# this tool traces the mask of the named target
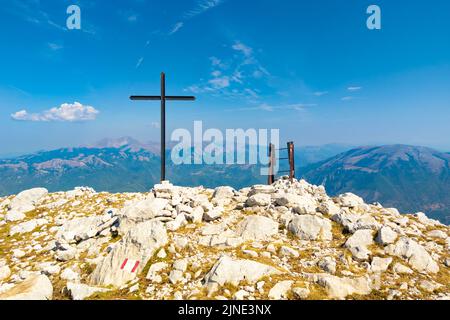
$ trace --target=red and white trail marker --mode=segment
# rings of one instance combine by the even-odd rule
[[[140,261],[126,258],[123,262],[120,269],[131,273],[137,272],[136,271],[140,263]]]

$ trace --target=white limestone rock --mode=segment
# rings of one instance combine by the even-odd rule
[[[369,295],[372,291],[371,280],[367,277],[348,278],[344,277],[339,277],[328,274],[312,274],[308,276],[311,280],[317,283],[326,289],[328,296],[332,299],[344,299],[349,295],[355,294],[362,295]]]
[[[250,197],[256,194],[269,194],[269,195],[275,192],[275,188],[271,185],[255,185],[253,186],[252,186],[248,194],[248,197]]]
[[[168,264],[164,262],[159,262],[151,265],[146,276],[146,279],[153,281],[155,280],[155,276],[156,278],[160,272],[168,267]]]
[[[60,276],[63,280],[74,282],[78,282],[80,278],[80,275],[76,272],[70,268],[67,268],[63,270]]]
[[[224,208],[222,207],[215,207],[211,209],[204,212],[203,216],[203,220],[209,222],[214,221],[218,219],[222,216],[224,212]]]
[[[327,273],[334,274],[336,273],[336,266],[337,268],[336,260],[332,257],[329,256],[322,259],[318,262],[318,266]]]
[[[21,234],[28,233],[40,226],[47,224],[49,222],[45,219],[32,219],[34,220],[27,221],[11,227],[9,234],[10,236],[14,236],[16,234]]]
[[[406,260],[412,268],[420,272],[436,273],[439,272],[439,267],[437,263],[433,259],[423,246],[419,244],[415,241],[407,237],[403,237],[394,244],[390,245],[386,248],[386,252],[391,255],[394,255],[406,259]]]
[[[330,219],[342,225],[344,229],[352,233],[356,232],[358,230],[365,229],[376,230],[380,229],[381,225],[374,218],[374,217],[369,214],[364,214],[362,215],[350,213],[346,213],[345,211],[341,211],[330,218]]]
[[[157,249],[167,244],[168,239],[165,227],[161,222],[152,220],[140,223],[128,231],[126,235],[98,265],[90,277],[90,283],[93,285],[105,286],[112,285],[119,287],[131,280],[135,279],[136,275],[140,273],[148,261]],[[133,272],[126,268],[122,269],[125,259],[131,260],[139,262],[137,269]]]
[[[85,284],[70,282],[68,282],[66,286],[67,293],[68,293],[72,300],[83,300],[91,296],[95,293],[101,292],[105,292],[109,291],[108,289],[90,286],[89,286]]]
[[[167,222],[166,225],[167,230],[171,231],[175,231],[184,226],[187,224],[187,221],[184,214],[179,214],[181,215],[177,215],[177,217],[172,221]]]
[[[341,195],[336,198],[337,203],[342,207],[347,207],[352,208],[357,207],[360,205],[364,204],[364,202],[362,198],[352,193],[346,193],[342,195]]]
[[[428,237],[442,239],[447,239],[448,237],[447,233],[443,232],[445,231],[437,230],[433,230],[426,233],[426,234]]]
[[[396,263],[393,267],[393,271],[400,274],[413,274],[414,272],[413,270],[399,263]]]
[[[352,236],[348,238],[344,246],[349,249],[355,259],[361,261],[368,260],[369,256],[371,253],[367,247],[373,243],[373,238],[371,230],[357,230]]]
[[[300,300],[304,300],[308,298],[310,294],[310,290],[308,288],[296,287],[294,288],[292,288],[292,292],[295,298]]]
[[[157,217],[161,216],[164,208],[168,205],[169,201],[166,199],[154,198],[150,196],[143,200],[132,202],[127,205],[123,208],[119,214],[119,232],[124,235],[134,226],[139,223],[147,221]]]
[[[6,265],[0,265],[0,282],[10,277],[11,273],[11,271],[8,265],[4,264]]]
[[[378,257],[374,257],[372,260],[370,267],[370,271],[374,273],[378,273],[385,272],[388,268],[392,262],[393,260],[391,257],[385,258]]]
[[[222,186],[216,188],[213,195],[213,198],[218,199],[225,199],[232,198],[234,195],[235,191],[232,187],[226,186]]]
[[[33,275],[24,281],[16,285],[10,289],[0,294],[0,300],[52,300],[53,294],[53,287],[51,282],[47,276],[43,275]]]
[[[38,265],[38,269],[44,274],[48,276],[53,275],[59,274],[61,270],[61,267],[54,263],[50,262],[43,262]]]
[[[270,289],[268,296],[269,299],[276,300],[286,299],[287,295],[291,288],[294,281],[288,280],[284,281],[281,281],[276,284],[272,289]]]
[[[245,203],[247,207],[263,207],[267,206],[271,204],[271,198],[270,194],[261,193],[257,193],[257,194],[250,196]]]
[[[316,212],[317,207],[316,202],[313,198],[309,196],[301,195],[290,193],[279,193],[274,195],[275,199],[275,204],[279,206],[283,206],[289,208],[293,208],[294,211],[300,214],[312,214]]]
[[[398,234],[389,227],[387,226],[383,226],[385,227],[380,228],[377,234],[376,241],[378,243],[382,245],[387,245],[395,242],[398,236]]]
[[[318,211],[327,216],[332,216],[339,213],[341,209],[332,201],[325,201],[320,204],[318,208]]]
[[[36,204],[38,204],[40,200],[48,194],[48,190],[44,188],[36,188],[23,191],[14,197],[11,201],[9,205],[9,210],[22,213],[26,213],[35,209]]]
[[[10,210],[5,216],[4,218],[6,222],[12,222],[24,220],[23,219],[27,216],[23,213],[18,211],[12,210]]]
[[[419,221],[420,222],[425,225],[431,226],[440,225],[442,224],[438,221],[433,219],[428,218],[425,213],[421,212],[419,212],[414,214]]]
[[[242,222],[240,222],[236,229],[236,234],[241,237],[245,240],[265,240],[270,237],[278,233],[278,223],[269,218],[261,216],[255,215],[246,217]]]
[[[236,286],[242,281],[245,281],[249,283],[254,283],[261,278],[265,276],[279,274],[281,273],[281,271],[271,266],[250,260],[241,260],[233,259],[226,255],[222,255],[211,269],[205,276],[203,281],[210,293],[217,290],[219,286],[223,286],[226,282]]]
[[[330,220],[316,216],[312,215],[302,215],[298,216],[295,216],[289,224],[287,229],[302,240],[332,240],[332,235],[331,230],[332,228]]]
[[[285,246],[281,246],[279,252],[281,256],[291,257],[298,258],[299,256],[299,252],[296,250],[290,247]]]

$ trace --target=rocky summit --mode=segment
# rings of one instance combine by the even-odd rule
[[[396,209],[382,207],[379,203],[367,204],[359,196],[349,193],[330,198],[323,187],[311,185],[306,182],[283,178],[270,185],[257,185],[239,190],[224,186],[215,189],[179,187],[166,182],[156,185],[147,193],[128,193],[110,194],[83,187],[66,192],[48,193],[46,189],[40,188],[23,191],[19,195],[0,198],[0,299],[18,300],[87,299],[368,299],[450,299],[450,248],[449,227],[427,217],[424,213],[402,214]]]

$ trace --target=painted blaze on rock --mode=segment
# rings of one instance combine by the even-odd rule
[[[140,273],[156,250],[165,245],[168,241],[166,230],[162,222],[157,221],[152,220],[138,224],[128,232],[125,236],[114,248],[97,266],[90,278],[91,284],[103,286],[112,285],[119,287],[134,279],[136,275]],[[130,264],[129,261],[136,262]]]

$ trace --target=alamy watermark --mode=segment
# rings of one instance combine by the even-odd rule
[[[67,9],[66,11],[69,16],[66,21],[66,25],[69,30],[80,30],[81,28],[81,10],[79,6],[77,5],[70,5]]]
[[[370,15],[367,20],[366,24],[368,29],[371,30],[380,30],[381,28],[381,8],[377,5],[370,5],[367,9],[367,14],[369,14]]]
[[[204,130],[202,121],[194,121],[193,136],[189,130],[182,128],[174,130],[171,135],[171,141],[178,142],[172,149],[171,156],[172,162],[176,165],[186,164],[229,165],[237,164],[240,165],[262,165],[260,171],[261,175],[269,175],[269,157],[268,152],[269,144],[273,144],[275,148],[275,155],[278,159],[278,150],[280,145],[279,136],[279,129],[226,129],[225,134],[220,130],[215,128],[211,128]],[[277,160],[273,167],[275,175],[279,168]]]

